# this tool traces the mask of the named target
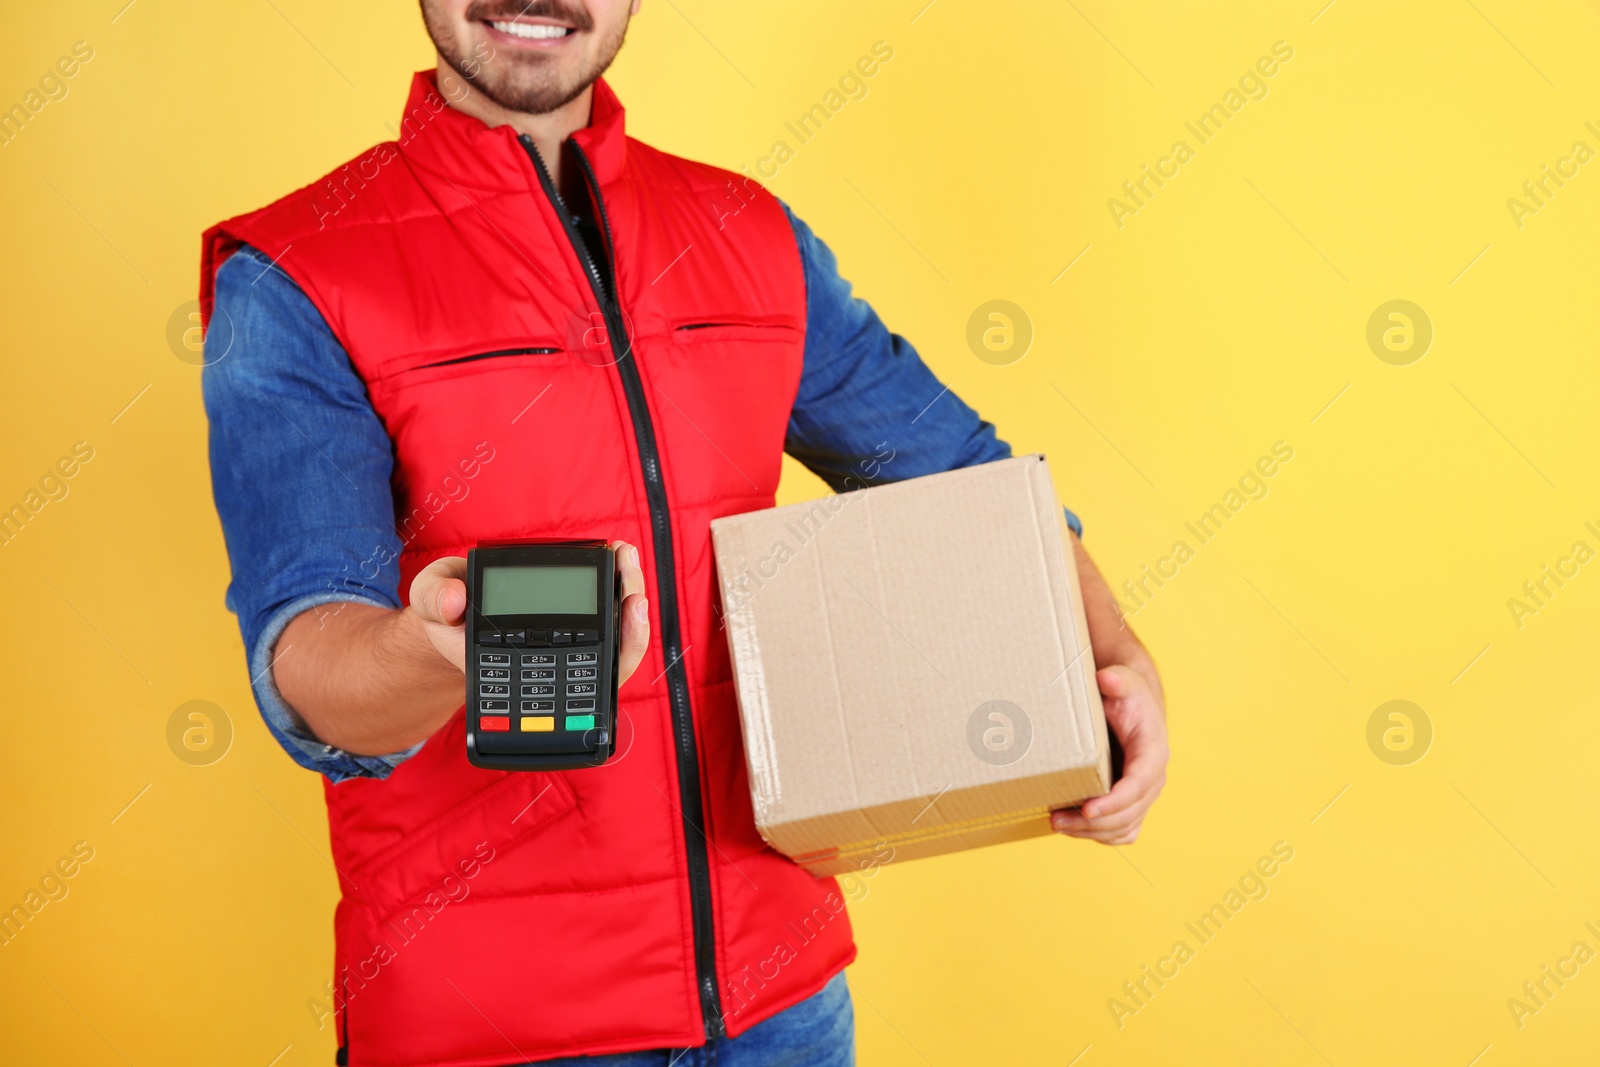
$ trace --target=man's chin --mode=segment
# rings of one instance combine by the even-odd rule
[[[476,90],[501,107],[513,111],[530,114],[544,114],[555,111],[578,97],[595,80],[578,77],[550,78],[550,60],[545,57],[527,57],[519,61],[528,66],[539,66],[541,77],[528,79],[490,80],[480,77],[468,80]]]

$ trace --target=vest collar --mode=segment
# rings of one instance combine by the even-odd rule
[[[512,126],[489,127],[479,119],[452,108],[437,86],[435,69],[415,72],[397,136],[398,148],[410,163],[462,185],[489,192],[522,191],[531,184],[527,169],[517,161],[525,157]],[[602,188],[620,177],[626,158],[625,112],[620,102],[603,78],[594,82],[590,123],[571,136],[587,157]]]
[[[590,125],[573,133],[573,139],[585,153],[601,185],[608,185],[621,175],[625,162],[626,150],[625,111],[618,98],[603,78],[596,80],[593,89]]]

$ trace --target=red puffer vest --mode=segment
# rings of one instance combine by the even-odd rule
[[[716,613],[710,519],[772,505],[803,354],[806,291],[797,246],[779,202],[738,175],[664,154],[625,136],[622,107],[603,81],[595,85],[591,125],[575,134],[573,154],[605,219],[618,300],[609,307],[536,162],[510,126],[492,128],[445,105],[431,71],[415,76],[399,141],[382,145],[268,208],[224,222],[205,235],[202,305],[208,318],[214,271],[243,241],[268,254],[313,301],[349,354],[392,441],[402,594],[424,564],[496,537],[621,538],[640,547],[653,615],[650,653],[621,691],[618,754],[603,768],[551,773],[497,772],[468,765],[461,712],[388,778],[325,786],[341,899],[336,916],[336,989],[344,1054],[350,1064],[507,1064],[559,1056],[700,1045],[709,1034],[735,1034],[816,992],[855,955],[847,917],[834,880],[817,880],[763,844],[754,827],[726,641]]]

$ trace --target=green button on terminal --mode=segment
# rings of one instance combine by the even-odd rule
[[[568,715],[565,719],[565,727],[567,731],[586,731],[594,728],[595,716],[590,714],[587,715]]]

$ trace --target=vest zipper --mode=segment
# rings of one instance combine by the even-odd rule
[[[707,1039],[719,1037],[725,1033],[716,978],[711,889],[700,778],[677,603],[675,559],[669,509],[654,430],[644,390],[620,310],[620,301],[608,290],[532,140],[525,135],[518,137],[534,166],[542,188],[560,218],[567,239],[585,270],[603,317],[633,425],[649,507],[658,578],[657,600],[673,724],[683,829],[688,867],[697,985]],[[580,166],[597,213],[615,284],[616,262],[608,217],[595,174],[580,147],[572,142],[571,149]]]

